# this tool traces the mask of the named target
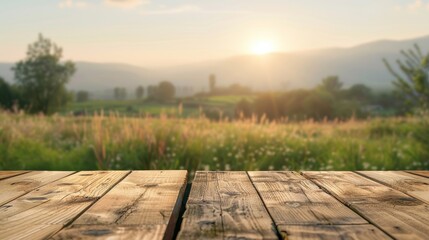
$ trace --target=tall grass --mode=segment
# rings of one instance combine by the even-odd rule
[[[0,169],[24,169],[71,170],[94,169],[163,169],[214,170],[350,170],[429,169],[428,143],[422,133],[422,128],[429,132],[416,118],[395,118],[360,121],[352,119],[347,121],[323,122],[306,121],[302,122],[283,122],[279,123],[253,119],[229,122],[225,121],[213,122],[203,117],[191,119],[172,118],[162,115],[158,118],[145,117],[137,118],[123,117],[114,113],[105,114],[101,113],[90,117],[42,116],[33,116],[0,112]]]

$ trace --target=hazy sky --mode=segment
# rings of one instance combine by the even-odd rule
[[[204,60],[221,58],[239,54],[250,54],[252,46],[261,41],[272,42],[276,51],[292,51],[328,47],[344,47],[379,39],[405,39],[429,34],[429,0],[263,0],[117,0],[2,0],[0,4],[0,61],[15,61],[24,57],[27,45],[35,40],[39,31],[64,48],[64,54],[67,59],[101,62],[120,62],[149,67],[158,66],[177,65]]]

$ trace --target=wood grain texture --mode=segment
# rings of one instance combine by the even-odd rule
[[[282,172],[273,172],[248,172],[251,179],[262,198],[276,225],[304,225],[327,224],[364,224],[368,223],[367,221],[333,197],[325,192],[314,183],[295,172],[286,171]]]
[[[218,185],[217,174],[214,172],[196,172],[194,179],[193,179],[191,191],[186,206],[186,210],[184,214],[181,229],[178,236],[178,239],[223,239],[223,229],[220,196],[218,190]]]
[[[84,171],[69,176],[41,187],[7,204],[0,213],[0,239],[41,239],[48,238],[71,222],[117,183],[127,175],[128,171],[112,171],[108,172],[104,171]]]
[[[0,206],[17,198],[31,191],[48,183],[50,183],[69,175],[74,173],[70,171],[66,172],[54,171],[34,171],[32,172],[24,173],[24,174],[9,178],[0,181]]]
[[[424,177],[425,177],[429,178],[429,171],[407,171],[407,172],[417,175]]]
[[[23,174],[29,171],[0,171],[0,180],[8,178],[19,175]]]
[[[178,239],[278,239],[275,230],[275,226],[257,193],[246,172],[197,172],[193,184],[183,219],[181,231],[179,233]]]
[[[90,229],[92,225],[100,226],[106,228],[110,226],[115,229],[123,229],[124,225],[128,227],[133,226],[133,231],[136,236],[144,236],[144,230],[149,228],[142,226],[152,226],[157,234],[153,236],[153,231],[148,231],[148,237],[151,239],[171,239],[173,235],[174,230],[180,209],[184,191],[186,187],[187,171],[133,171],[102,198],[78,218],[73,224],[72,228],[76,230],[65,229],[58,234],[61,236],[66,236],[79,239],[85,237],[80,229]],[[116,237],[126,239],[128,232],[120,230],[111,232]],[[157,231],[162,228],[166,231]],[[111,236],[108,233],[105,237]],[[155,229],[154,226],[160,226]]]
[[[367,219],[371,223],[375,225],[394,238],[403,239],[427,239],[429,231],[429,206],[423,202],[407,195],[399,191],[386,186],[352,172],[304,172],[304,175],[320,186],[328,191]]]
[[[134,239],[145,240],[150,240],[159,239],[159,236],[163,236],[166,231],[166,225],[155,225],[135,226],[101,225],[78,225],[68,228],[62,230],[51,239],[58,240],[67,240],[71,239],[78,240],[88,239],[95,240],[130,240]]]
[[[322,239],[331,240],[336,240],[334,239],[343,240],[345,239],[350,240],[372,240],[391,239],[390,237],[380,230],[372,225],[367,224],[363,225],[307,225],[303,226],[293,225],[282,225],[278,227],[284,239],[291,240],[300,240],[304,239],[309,240],[318,240]]]
[[[370,178],[376,181],[386,185],[390,187],[405,193],[426,203],[429,204],[429,178],[422,177],[405,172],[399,171],[359,171],[358,173]]]

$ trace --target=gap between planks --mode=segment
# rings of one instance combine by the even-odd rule
[[[31,237],[33,239],[43,239],[48,238],[72,222],[79,214],[87,209],[96,201],[127,175],[130,171],[113,171],[109,172],[103,171],[83,171],[68,176],[39,188],[8,203],[8,208],[1,208],[0,217],[0,239],[23,239]]]
[[[116,238],[127,239],[172,239],[178,218],[184,192],[186,187],[187,171],[133,171],[126,177],[117,184],[107,193],[89,208],[85,211],[67,228],[62,229],[53,239],[76,239],[92,237],[100,237],[104,239]]]
[[[272,214],[269,210],[259,191],[256,187],[254,182],[252,178],[249,174],[249,171],[246,171],[246,173],[250,181],[255,189],[258,196],[261,200],[263,205],[264,205],[265,209],[267,209],[268,214],[271,219],[271,220],[275,225],[274,229],[275,233],[279,239],[283,239],[284,238],[281,234],[279,227],[276,223],[274,218],[273,218]]]
[[[429,178],[428,178],[402,171],[357,171],[355,172],[363,176],[386,186],[397,190],[412,197],[428,204],[429,204]]]
[[[57,181],[71,175],[76,172],[70,171],[31,171],[33,172],[28,172],[0,180],[0,207],[22,196],[27,194],[36,189]]]
[[[429,178],[429,171],[425,170],[427,171],[421,171],[423,170],[418,171],[416,170],[412,170],[410,171],[406,171],[406,172],[416,175],[424,177]]]
[[[250,171],[248,173],[257,191],[273,219],[279,232],[281,232],[284,239],[300,239],[306,236],[315,239],[328,239],[334,237],[344,239],[356,239],[356,235],[363,235],[367,239],[390,239],[390,237],[374,226],[370,224],[360,216],[339,201],[333,196],[322,189],[310,180],[293,171]]]
[[[29,172],[27,171],[0,171],[0,180],[6,179],[12,177],[20,175]]]
[[[233,172],[216,172],[198,171],[195,176],[189,198],[187,202],[182,224],[178,239],[252,239],[277,239],[279,238],[275,230],[275,225],[262,202],[247,173],[243,171]]]
[[[427,234],[429,230],[427,223],[429,220],[429,206],[423,202],[385,185],[353,172],[332,172],[321,171],[317,172],[303,172],[304,176],[323,188],[334,196],[384,232],[393,238],[408,239],[427,239]]]

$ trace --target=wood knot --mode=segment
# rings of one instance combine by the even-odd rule
[[[296,208],[301,206],[301,204],[297,202],[286,202],[286,206],[287,205],[291,207]]]
[[[157,184],[146,184],[142,186],[144,187],[151,188],[152,187],[156,187],[159,185]]]
[[[57,186],[64,186],[73,185],[73,183],[58,183]]]
[[[29,185],[33,182],[29,181],[18,181],[20,182],[14,182],[10,184],[12,185]]]
[[[112,233],[111,230],[107,229],[90,229],[92,230],[88,230],[82,231],[83,236],[84,235],[91,236],[100,236],[107,235]]]
[[[399,197],[387,196],[383,196],[379,198],[379,200],[388,204],[399,206],[416,206],[424,204],[420,201],[412,198],[406,197]]]
[[[47,198],[45,197],[29,197],[31,198],[26,198],[26,200],[31,201],[40,201],[47,200]]]

